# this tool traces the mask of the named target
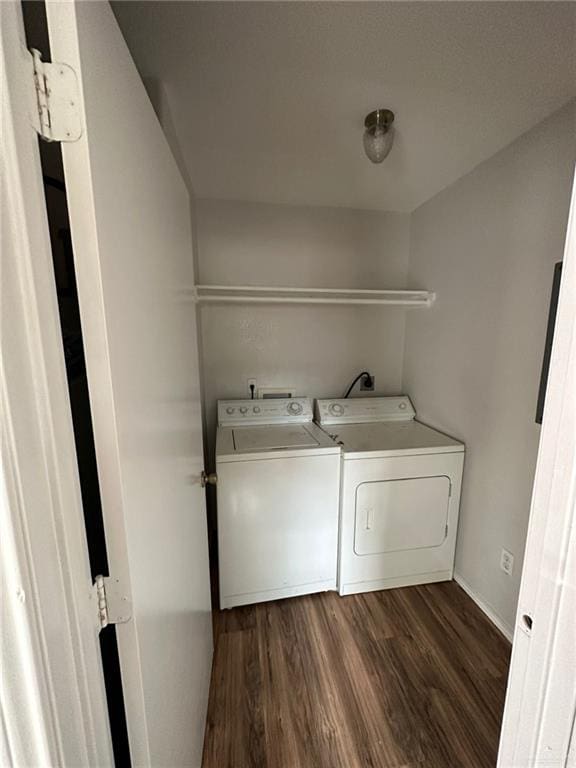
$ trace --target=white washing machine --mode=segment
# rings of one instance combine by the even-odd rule
[[[313,422],[312,400],[306,398],[219,401],[216,451],[218,544],[220,591],[220,606],[224,608],[322,591],[336,589],[340,469],[340,447]]]
[[[341,595],[452,579],[465,447],[462,443],[415,420],[415,411],[407,396],[326,400],[317,401],[316,421],[342,446],[342,474],[338,590]]]

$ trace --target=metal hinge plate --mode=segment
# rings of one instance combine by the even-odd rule
[[[42,138],[51,142],[73,142],[79,139],[82,133],[82,127],[79,106],[79,90],[75,71],[68,64],[43,62],[41,52],[32,48],[30,55],[35,99],[30,108],[32,125]]]
[[[132,614],[132,608],[131,603],[124,591],[121,589],[119,580],[112,577],[106,577],[99,575],[95,577],[94,589],[97,605],[99,626],[102,629],[111,624],[127,623],[131,618]]]

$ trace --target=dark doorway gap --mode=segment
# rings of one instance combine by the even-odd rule
[[[537,408],[535,422],[542,425],[544,411],[549,372],[554,334],[557,310],[559,298],[563,262],[559,261],[554,265],[553,281],[550,302],[544,353],[543,358],[537,404]]]
[[[53,260],[55,285],[57,296],[68,387],[91,575],[93,580],[100,574],[108,577],[109,570],[91,413],[78,297],[61,148],[59,143],[49,143],[39,140],[46,206]],[[116,768],[130,768],[131,763],[116,631],[115,626],[111,625],[101,631],[99,637],[114,758]],[[51,61],[45,4],[43,0],[29,0],[22,3],[27,46],[42,51],[44,61]]]

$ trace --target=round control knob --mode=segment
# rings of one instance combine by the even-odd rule
[[[244,415],[245,414],[248,412],[248,408],[244,406],[243,406],[239,408],[240,413]]]
[[[400,408],[398,409],[404,410],[408,407],[407,406],[405,402],[401,402],[398,407]]]
[[[256,406],[253,408],[253,412],[256,414],[260,413],[261,410],[260,407]]]
[[[329,407],[329,411],[331,415],[336,416],[342,416],[344,412],[344,407],[339,403],[332,403]]]
[[[227,407],[226,409],[226,413],[230,415],[234,413],[234,408],[232,407]]]
[[[303,409],[302,405],[300,403],[296,402],[292,402],[288,404],[287,409],[288,413],[292,415],[298,415],[302,413]]]

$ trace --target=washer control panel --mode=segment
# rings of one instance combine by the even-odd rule
[[[313,418],[312,399],[304,397],[295,398],[276,398],[252,400],[232,400],[218,401],[218,426],[233,426],[302,423],[311,422]]]
[[[316,421],[321,425],[336,424],[379,422],[400,421],[406,421],[414,419],[416,414],[411,402],[407,396],[398,396],[396,397],[366,397],[342,399],[324,399],[316,401]]]

